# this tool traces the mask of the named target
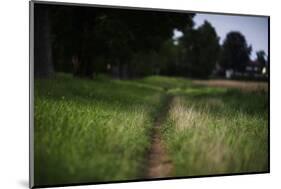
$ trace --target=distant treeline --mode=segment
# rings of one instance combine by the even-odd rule
[[[118,9],[114,8],[106,8],[71,6],[35,4],[34,37],[35,52],[34,68],[35,77],[51,77],[54,72],[71,72],[74,76],[83,77],[93,77],[99,73],[105,73],[117,78],[132,78],[155,74],[166,75],[206,78],[210,76],[215,69],[222,73],[228,69],[241,72],[245,71],[246,67],[250,60],[251,46],[248,46],[245,38],[240,32],[230,32],[221,47],[219,43],[219,38],[214,28],[210,23],[206,21],[198,28],[194,27],[193,18],[195,14],[189,13],[163,12],[162,11]],[[266,65],[265,53],[261,50],[258,57],[260,62],[264,65]],[[183,36],[177,39],[173,39],[174,29],[182,32]]]

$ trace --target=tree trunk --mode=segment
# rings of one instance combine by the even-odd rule
[[[51,36],[51,30],[49,14],[47,7],[43,5],[36,5],[34,11],[35,11],[34,24],[34,56],[34,76],[37,78],[48,78],[52,76],[54,72],[53,65],[52,55]]]

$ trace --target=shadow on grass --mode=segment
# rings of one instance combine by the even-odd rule
[[[109,80],[92,80],[68,78],[61,78],[56,79],[46,80],[35,80],[35,101],[37,97],[38,98],[51,99],[55,101],[67,100],[84,105],[93,105],[97,102],[110,106],[114,107],[118,106],[120,109],[129,109],[135,107],[145,106],[150,105],[154,105],[154,101],[151,97],[162,94],[163,93],[163,89],[154,85],[144,84],[140,82],[129,81]]]

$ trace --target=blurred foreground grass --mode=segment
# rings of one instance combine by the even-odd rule
[[[139,82],[112,80],[101,77],[94,80],[73,79],[71,75],[59,74],[55,79],[35,81],[35,182],[37,185],[69,183],[91,182],[136,179],[141,173],[144,168],[144,159],[148,148],[150,144],[150,137],[149,132],[153,125],[154,118],[160,105],[163,94],[162,89]]]
[[[165,144],[174,165],[174,176],[186,176],[224,173],[266,171],[268,163],[267,154],[267,138],[268,114],[267,93],[242,92],[228,89],[201,87],[192,85],[190,81],[185,79],[154,76],[136,80],[112,80],[104,76],[100,76],[94,80],[78,79],[66,74],[57,74],[56,78],[45,80],[35,79],[35,185],[46,185],[106,181],[141,179],[146,167],[146,156],[151,142],[150,134],[154,121],[160,110],[166,95],[174,96],[169,112],[162,129]]]
[[[162,130],[174,167],[174,176],[198,176],[218,174],[248,173],[255,172],[264,172],[268,171],[268,99],[267,92],[243,92],[238,90],[218,88],[200,87],[195,86],[182,90],[172,90],[169,92],[175,96],[170,106],[170,110],[164,126]]]

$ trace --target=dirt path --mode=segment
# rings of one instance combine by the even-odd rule
[[[268,91],[268,83],[266,82],[257,82],[249,81],[245,82],[245,81],[225,80],[193,80],[193,82],[194,84],[205,85],[213,87],[218,87],[233,88],[240,89],[246,91],[258,91],[262,90],[264,91]]]
[[[154,126],[152,133],[152,141],[150,151],[149,149],[148,162],[147,169],[145,177],[148,178],[160,178],[167,177],[171,176],[171,172],[173,168],[171,161],[168,156],[165,147],[161,134],[161,127],[166,116],[168,112],[169,106],[172,99],[172,97],[167,97],[163,106],[162,110],[159,114],[155,121]]]

